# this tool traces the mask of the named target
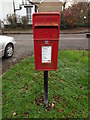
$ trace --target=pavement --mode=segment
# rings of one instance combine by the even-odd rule
[[[87,28],[73,28],[75,29],[70,29],[60,30],[60,34],[77,34],[90,33],[90,30]],[[22,30],[24,29],[20,30],[6,30],[5,29],[4,34],[33,34],[33,30],[32,29]]]

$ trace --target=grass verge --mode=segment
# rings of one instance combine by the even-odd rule
[[[44,84],[43,71],[35,71],[34,64],[35,66],[34,57],[34,56],[28,58],[23,60],[18,64],[14,66],[3,75],[2,80],[2,89],[3,95],[2,93],[3,101],[3,105],[2,114],[3,118],[88,118],[88,92],[87,88],[88,84],[88,54],[86,50],[85,52],[85,56],[81,56],[83,55],[83,51],[73,51],[67,50],[69,51],[61,50],[63,51],[59,51],[58,60],[58,67],[57,71],[49,71],[48,82],[48,98],[49,104],[48,108],[44,108],[43,102],[44,88]]]

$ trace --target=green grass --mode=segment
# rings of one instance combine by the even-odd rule
[[[73,118],[87,118],[88,116],[88,92],[87,88],[88,84],[88,53],[89,52],[85,51],[85,56],[81,56],[83,55],[83,51],[69,51],[61,50],[63,51],[59,51],[58,60],[58,67],[57,71],[49,71],[48,82],[48,100],[51,104],[54,100],[53,96],[57,96],[60,95],[59,101],[55,106],[55,108],[52,108],[49,112],[46,108],[45,110],[42,103],[40,106],[36,105],[35,100],[35,99],[39,98],[44,95],[44,84],[43,71],[35,71],[34,65],[35,66],[34,56],[28,58],[23,60],[18,64],[17,64],[5,73],[2,78],[3,101],[3,105],[2,114],[3,118]]]

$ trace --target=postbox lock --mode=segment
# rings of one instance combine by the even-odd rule
[[[45,44],[48,44],[50,42],[47,40],[45,40]]]

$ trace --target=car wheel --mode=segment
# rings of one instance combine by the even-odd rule
[[[8,58],[12,57],[14,52],[14,48],[12,44],[8,44],[5,49],[5,51],[4,55],[7,59]]]

